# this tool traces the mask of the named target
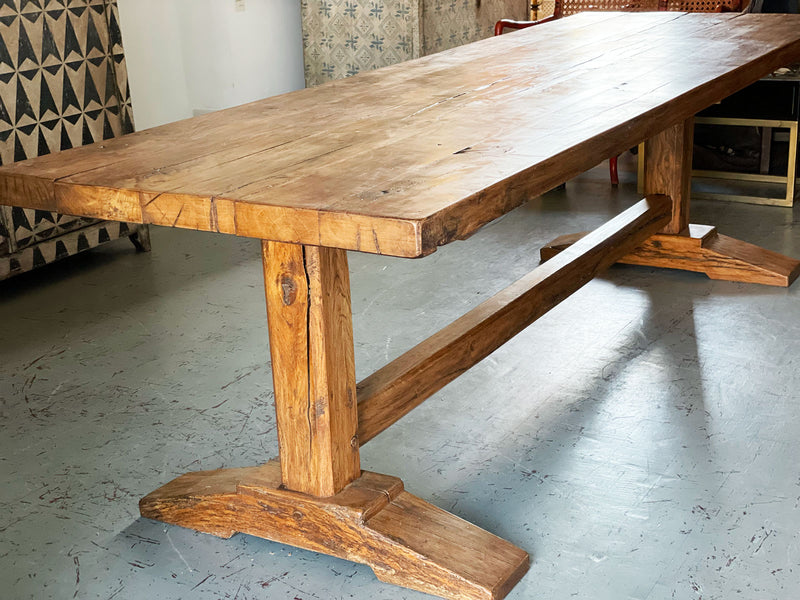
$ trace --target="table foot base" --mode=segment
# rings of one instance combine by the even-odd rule
[[[366,472],[336,495],[326,498],[318,498],[282,489],[279,462],[273,461],[262,466],[190,473],[179,477],[139,501],[142,516],[226,538],[240,532],[365,564],[371,567],[380,580],[446,598],[481,599],[502,599],[528,570],[529,555],[514,545],[404,491],[402,480],[394,477]]]
[[[714,226],[690,225],[688,235],[657,234],[617,262],[629,264],[677,269],[703,273],[712,279],[787,287],[800,275],[800,262],[784,255],[726,236],[718,234]],[[563,235],[543,247],[540,252],[543,261],[547,260],[581,238],[585,233]]]
[[[151,252],[151,242],[149,226],[143,224],[138,231],[132,235],[129,236],[130,241],[134,246],[137,252]]]

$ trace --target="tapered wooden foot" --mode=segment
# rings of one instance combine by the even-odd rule
[[[140,500],[142,516],[226,538],[240,532],[370,565],[380,580],[446,598],[459,599],[502,599],[528,570],[529,554],[510,543],[404,491],[402,481],[394,477],[366,472],[336,495],[326,498],[318,498],[282,489],[279,463],[274,461],[262,466],[191,473],[181,476]]]
[[[718,234],[715,227],[702,225],[689,225],[688,235],[655,234],[635,250],[618,261],[620,263],[678,269],[704,273],[711,279],[752,283],[787,287],[800,275],[800,262],[784,255],[726,236]],[[540,254],[544,262],[585,235],[586,233],[564,235],[557,238],[541,249]]]

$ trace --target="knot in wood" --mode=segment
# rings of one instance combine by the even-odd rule
[[[297,297],[297,286],[293,279],[288,275],[281,275],[280,285],[282,294],[282,300],[284,305],[289,306],[293,304]]]

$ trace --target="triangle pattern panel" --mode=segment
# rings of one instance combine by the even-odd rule
[[[88,18],[84,10],[79,8],[80,12],[76,14],[76,9],[71,9],[66,12],[66,26],[64,42],[64,53],[66,60],[85,60],[86,56],[84,50],[86,43],[85,39],[87,26],[86,25]]]
[[[110,52],[113,54],[123,54],[122,38],[119,23],[117,6],[114,4],[108,9],[109,35]]]
[[[0,281],[12,276],[68,257],[97,246],[103,243],[142,232],[145,226],[136,224],[105,221],[100,221],[63,233],[59,237],[42,242],[36,245],[25,247],[14,253],[9,255],[0,254]],[[0,234],[2,234],[2,219],[0,219]],[[0,211],[0,218],[4,213]]]
[[[9,131],[13,129],[14,125],[16,86],[16,74],[12,73],[10,79],[0,78],[0,132]],[[12,100],[11,105],[7,100]]]
[[[0,72],[14,72],[18,71],[17,64],[17,58],[19,43],[20,18],[18,13],[6,16],[0,16],[0,37],[3,41],[0,51]]]
[[[22,71],[31,70],[35,70],[40,66],[39,59],[41,55],[41,47],[40,47],[38,53],[31,40],[29,33],[29,28],[35,30],[41,27],[40,23],[43,18],[42,14],[34,15],[30,13],[19,19],[18,39],[17,70]],[[39,38],[35,33],[33,39]],[[30,22],[33,17],[35,22]],[[41,46],[41,43],[37,44]]]
[[[10,254],[15,251],[15,246],[13,243],[13,239],[10,233],[9,223],[11,222],[11,215],[12,207],[4,206],[0,206],[0,256]]]
[[[11,221],[13,229],[8,230],[16,241],[18,248],[23,248],[40,242],[49,238],[59,236],[67,232],[86,226],[95,221],[91,219],[73,217],[49,212],[10,206],[11,212]]]
[[[18,128],[38,123],[38,110],[39,106],[38,81],[41,77],[41,71],[35,71],[31,74],[19,75],[17,78],[15,124]]]
[[[45,75],[46,71],[42,71],[42,75],[39,88],[39,117],[41,121],[59,117],[60,111],[52,91],[52,88],[47,76]]]
[[[134,131],[125,61],[116,0],[0,0],[0,164],[6,163],[99,141]],[[87,225],[94,221],[52,214],[49,218],[18,208],[0,209],[0,255],[16,252]],[[54,257],[44,257],[48,263]]]
[[[37,11],[41,12],[42,7],[41,0],[22,0],[20,12],[24,14],[33,12]]]
[[[57,65],[61,63],[62,57],[58,47],[51,23],[53,17],[50,15],[43,17],[41,22],[42,26],[41,41],[42,41],[41,54],[41,65]]]
[[[98,16],[95,12],[90,10],[87,16],[86,43],[85,49],[87,58],[107,56],[108,36],[107,24],[104,21],[103,15]],[[100,22],[101,26],[100,31],[96,25],[96,21]],[[102,31],[104,35],[99,32]]]
[[[18,12],[17,8],[13,0],[0,0],[0,16],[4,16]]]

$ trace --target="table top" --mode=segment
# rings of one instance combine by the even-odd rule
[[[465,237],[517,205],[678,122],[786,64],[800,61],[800,15],[745,14],[607,13],[585,13],[372,72],[94,144],[2,167],[0,174],[0,198],[9,204],[86,216],[222,232],[277,241],[335,247],[407,257],[422,256],[451,241]]]

